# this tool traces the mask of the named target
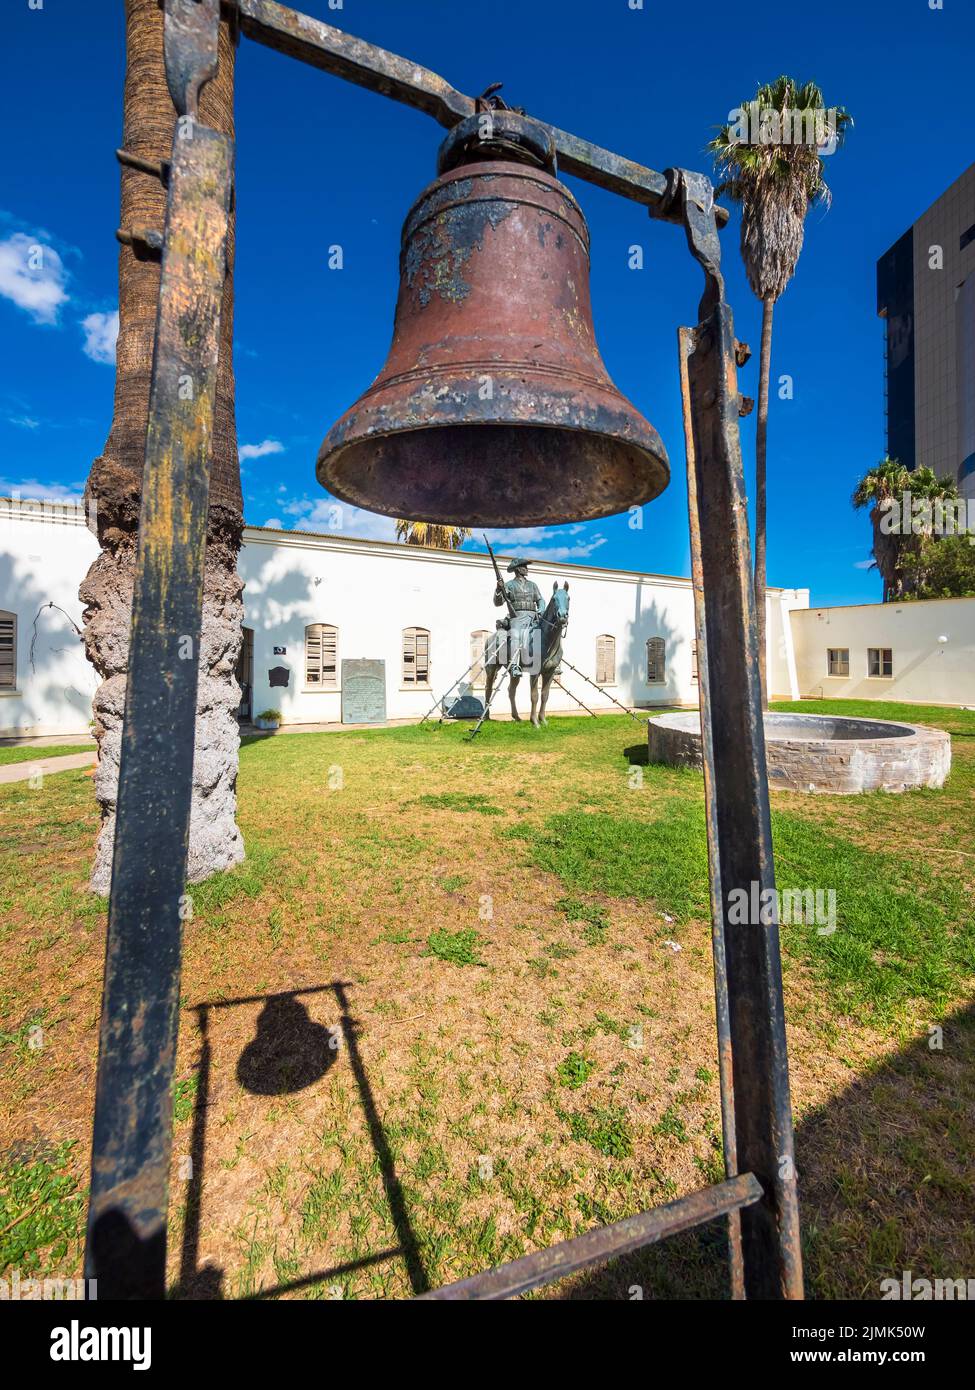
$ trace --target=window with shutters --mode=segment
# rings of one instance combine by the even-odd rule
[[[699,683],[698,657],[697,648],[697,643],[696,641],[691,644],[691,681],[695,684]]]
[[[489,634],[485,629],[471,632],[470,647],[471,668],[468,678],[470,685],[475,688],[484,688],[486,683],[485,668],[485,644]]]
[[[836,649],[828,648],[827,652],[828,666],[828,675],[832,677],[849,676],[849,649]]]
[[[16,689],[16,641],[17,619],[15,614],[0,610],[0,690],[7,690],[11,691]]]
[[[665,660],[666,654],[665,639],[661,637],[654,637],[647,640],[647,684],[661,684],[666,682]]]
[[[892,648],[868,648],[868,677],[875,678],[892,678],[893,673]]]
[[[430,634],[428,630],[418,627],[410,627],[403,631],[403,685],[407,687],[428,686],[430,681]]]
[[[604,634],[597,638],[596,649],[596,684],[615,684],[615,640],[613,636]]]
[[[305,689],[318,690],[333,690],[338,688],[338,628],[325,624],[312,624],[305,628]]]

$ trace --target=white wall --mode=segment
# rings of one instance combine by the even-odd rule
[[[791,621],[801,695],[806,697],[892,700],[951,705],[975,704],[975,597],[792,611]],[[893,678],[867,677],[867,647],[890,647],[893,654]],[[827,648],[849,648],[850,677],[827,676]]]
[[[248,528],[238,567],[245,582],[245,625],[254,629],[254,710],[279,707],[285,722],[326,722],[340,719],[340,692],[306,692],[303,687],[304,628],[312,622],[330,623],[339,629],[338,659],[365,658],[385,661],[388,718],[420,716],[469,666],[471,634],[478,629],[491,631],[505,610],[493,606],[494,577],[488,556],[430,551],[405,546]],[[663,703],[697,698],[691,680],[692,594],[688,581],[536,562],[529,571],[547,600],[554,583],[569,582],[570,618],[564,649],[566,659],[594,678],[597,636],[608,633],[616,638],[616,683],[606,689],[622,702]],[[425,627],[432,633],[430,690],[404,688],[401,678],[401,642],[404,627]],[[658,634],[667,640],[667,684],[647,685],[645,640]],[[605,707],[612,701],[567,669],[563,683],[589,706]],[[278,664],[291,670],[289,688],[270,687],[267,673]],[[549,709],[579,708],[572,698],[553,685]],[[518,692],[521,710],[528,712],[527,680]],[[274,656],[274,646],[285,647],[285,656]]]
[[[78,586],[99,550],[95,536],[84,526],[80,510],[71,504],[48,504],[0,499],[0,608],[17,616],[16,691],[0,691],[0,734],[24,734],[87,733],[91,714],[91,699],[98,679],[71,624],[81,625],[83,606],[78,597]]]
[[[494,575],[488,557],[303,533],[247,527],[238,566],[244,582],[245,625],[254,631],[254,683],[252,712],[279,707],[286,723],[330,723],[341,718],[341,692],[304,690],[304,629],[310,623],[329,623],[338,627],[338,657],[384,660],[388,719],[420,717],[469,666],[472,631],[492,629],[504,610],[493,605]],[[65,615],[41,607],[52,599],[80,627],[82,612],[77,589],[98,549],[79,508],[0,501],[0,606],[18,616],[18,684],[16,693],[0,697],[0,734],[74,733],[87,731],[95,676]],[[626,705],[696,704],[699,690],[692,678],[693,596],[687,579],[598,568],[538,562],[529,570],[547,600],[554,582],[569,582],[570,612],[564,657],[588,676],[595,677],[597,637],[609,633],[616,641],[616,681],[601,692],[565,667],[564,683],[571,695],[552,685],[549,706],[551,710],[578,709],[573,693],[589,708],[610,708],[610,694]],[[788,630],[783,627],[782,611],[808,601],[807,591],[772,591],[769,596],[769,666],[774,694],[791,693]],[[404,689],[401,678],[402,630],[415,625],[431,632],[431,688]],[[650,686],[646,680],[646,641],[659,635],[666,641],[666,682]],[[289,687],[270,687],[268,672],[277,665],[289,669]],[[38,613],[34,671],[28,661],[31,634]],[[521,713],[529,711],[528,680],[518,690]]]

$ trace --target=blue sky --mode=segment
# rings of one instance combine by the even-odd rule
[[[857,0],[826,10],[758,0],[742,6],[638,0],[342,0],[304,0],[305,11],[425,64],[471,95],[500,80],[509,103],[653,167],[708,167],[704,147],[714,125],[780,71],[819,81],[828,102],[846,105],[857,122],[844,149],[827,161],[834,206],[811,213],[797,275],[777,308],[772,373],[794,378],[794,400],[772,399],[769,456],[769,582],[811,587],[815,604],[879,600],[878,577],[862,567],[869,552],[869,523],[848,506],[854,481],[883,454],[882,324],[875,314],[875,260],[973,160],[971,55],[975,48],[975,13],[967,0]],[[401,221],[417,193],[433,178],[441,128],[428,118],[244,41],[238,54],[236,339],[237,413],[247,520],[325,530],[328,500],[313,477],[317,448],[326,430],[373,378],[385,358],[391,328]],[[3,17],[4,176],[0,198],[0,492],[77,492],[108,431],[112,405],[112,316],[116,309],[118,174],[124,42],[121,1],[6,0]],[[602,353],[615,382],[656,425],[670,453],[674,480],[634,532],[623,517],[502,539],[502,548],[568,560],[669,573],[688,572],[686,501],[675,328],[695,321],[701,280],[677,229],[651,223],[641,208],[569,178],[593,232],[593,309]],[[760,312],[743,276],[734,224],[722,237],[737,334],[757,349],[741,376],[742,391],[756,395]],[[361,512],[345,520],[350,534],[386,536],[390,522]],[[746,476],[753,470],[754,420],[742,423]],[[43,271],[24,269],[26,246],[45,246]],[[328,270],[328,247],[342,245],[344,269]],[[628,269],[628,250],[643,246],[645,269]]]

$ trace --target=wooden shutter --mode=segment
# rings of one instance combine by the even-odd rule
[[[320,688],[336,688],[338,667],[337,652],[337,628],[326,624],[313,624],[305,628],[305,685]]]
[[[11,612],[0,611],[0,689],[16,690],[16,616]]]
[[[596,684],[611,684],[615,682],[615,638],[610,635],[602,635],[597,638],[596,663]]]
[[[661,637],[654,637],[647,640],[647,682],[651,684],[665,683],[666,678],[665,663],[666,658],[665,639]]]
[[[337,630],[334,626],[322,625],[322,683],[324,687],[336,688],[338,683],[337,638]]]
[[[430,635],[427,629],[413,627],[405,629],[403,635],[403,685],[425,685],[429,684],[430,664]]]

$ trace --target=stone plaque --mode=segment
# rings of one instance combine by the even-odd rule
[[[385,664],[384,660],[352,659],[341,661],[342,711],[342,722],[351,724],[380,723],[386,720],[386,697]]]

